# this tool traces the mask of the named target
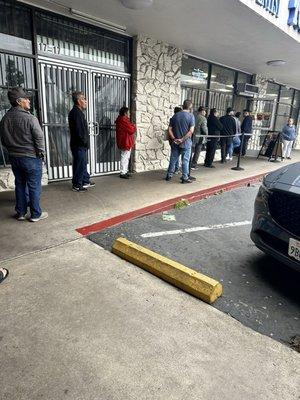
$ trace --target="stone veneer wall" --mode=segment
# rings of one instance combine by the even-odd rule
[[[132,79],[132,90],[133,98],[132,111],[133,119],[137,126],[137,132],[134,163],[134,171],[139,172],[150,170],[164,169],[168,166],[169,156],[169,143],[163,140],[164,133],[168,126],[169,118],[172,116],[174,107],[180,104],[180,95],[181,93],[180,82],[182,59],[183,51],[166,43],[144,36],[140,35],[134,38],[133,70]]]

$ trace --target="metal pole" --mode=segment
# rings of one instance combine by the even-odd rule
[[[240,166],[240,162],[242,151],[244,140],[244,133],[242,133],[241,138],[241,142],[239,152],[237,163],[236,167],[232,167],[231,170],[241,171],[245,169],[241,167]]]

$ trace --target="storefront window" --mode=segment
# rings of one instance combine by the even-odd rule
[[[31,18],[30,11],[20,5],[15,4],[12,2],[0,0],[0,7],[1,11],[0,16],[0,49],[5,50],[13,50],[21,53],[32,54],[32,45]]]
[[[295,123],[297,124],[298,114],[299,114],[300,102],[300,91],[296,90],[295,89],[295,93],[293,105],[291,117],[293,118]]]
[[[212,69],[210,88],[212,90],[224,93],[233,93],[235,72],[226,68],[220,66],[214,65],[213,64]]]
[[[278,84],[273,84],[275,83],[268,82],[267,87],[266,93],[265,97],[268,99],[273,100],[277,100],[280,87]]]
[[[191,86],[198,89],[206,90],[208,83],[208,77],[209,67],[208,63],[200,60],[195,59],[191,57],[186,57],[186,55],[183,59],[182,65],[181,84],[185,86]]]
[[[57,58],[72,59],[77,62],[81,59],[83,62],[87,62],[91,65],[93,63],[106,68],[110,68],[124,72],[129,72],[129,39],[113,33],[109,33],[99,28],[95,28],[75,21],[52,16],[42,13],[38,13],[36,18],[37,24],[37,34],[38,52],[42,55],[54,56]]]

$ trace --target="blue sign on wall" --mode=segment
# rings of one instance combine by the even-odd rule
[[[256,3],[263,7],[265,9],[270,13],[278,18],[280,5],[280,0],[256,0]]]
[[[300,31],[300,0],[290,0],[288,5],[289,11],[288,25],[293,26],[296,31],[297,29],[299,33]]]

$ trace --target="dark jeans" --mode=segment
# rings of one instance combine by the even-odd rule
[[[212,165],[214,158],[217,146],[218,140],[218,138],[213,138],[209,139],[208,137],[206,145],[206,153],[204,165],[209,167]]]
[[[87,171],[87,149],[83,147],[75,147],[71,149],[73,157],[73,175],[72,182],[73,186],[80,187],[82,187],[84,183],[89,183],[90,181],[90,176]]]
[[[245,156],[246,154],[247,149],[248,145],[248,141],[250,140],[251,136],[244,136],[244,139],[242,149],[242,155]]]
[[[31,218],[39,218],[42,212],[40,205],[41,188],[42,170],[42,160],[40,159],[28,157],[16,157],[10,156],[10,160],[15,179],[15,185],[16,205],[15,209],[18,215],[23,216],[27,213],[27,207],[30,206]]]
[[[222,137],[220,138],[221,152],[221,161],[224,162],[226,161],[226,157],[229,150],[231,146],[233,141],[232,137]]]

